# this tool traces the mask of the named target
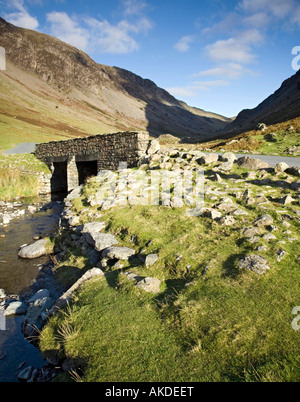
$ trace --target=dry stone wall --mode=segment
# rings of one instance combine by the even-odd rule
[[[64,141],[58,141],[40,144],[36,145],[35,153],[36,157],[47,163],[52,173],[51,182],[52,193],[65,190],[70,191],[83,182],[84,178],[91,174],[91,170],[95,174],[101,170],[118,170],[120,162],[125,162],[129,168],[137,166],[139,161],[151,146],[148,132],[118,132],[120,133],[91,136]]]

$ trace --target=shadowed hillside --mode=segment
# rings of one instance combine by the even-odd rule
[[[6,148],[21,142],[39,142],[55,139],[106,133],[125,130],[149,130],[152,135],[157,136],[166,132],[185,139],[200,140],[208,139],[232,120],[219,115],[190,107],[183,102],[177,100],[166,91],[158,87],[151,81],[119,68],[102,65],[95,62],[85,53],[53,37],[33,31],[16,27],[0,18],[0,45],[5,48],[7,61],[6,71],[1,71],[0,92],[0,134],[8,134],[8,138],[1,147]]]

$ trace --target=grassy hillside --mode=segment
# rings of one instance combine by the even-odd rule
[[[79,222],[104,221],[106,225],[104,232],[116,234],[120,246],[133,247],[140,256],[157,253],[160,259],[152,266],[147,268],[139,257],[128,261],[112,261],[105,269],[105,277],[88,282],[74,297],[69,307],[51,318],[41,335],[40,346],[45,356],[54,351],[61,357],[67,357],[81,367],[74,378],[84,381],[243,381],[300,381],[300,333],[292,329],[292,309],[299,304],[300,281],[299,258],[299,193],[290,187],[298,178],[285,173],[274,174],[263,171],[250,178],[246,170],[235,167],[228,173],[218,171],[216,163],[206,167],[205,207],[221,212],[222,219],[215,219],[205,216],[187,216],[186,207],[176,208],[157,206],[127,205],[106,210],[90,204],[91,197],[98,189],[97,179],[89,179],[80,197],[72,201],[72,213],[79,217]],[[79,277],[89,266],[87,258],[82,256],[82,244],[66,230],[60,240],[68,251],[56,267],[57,276],[62,280],[64,271]],[[145,277],[154,277],[161,280],[160,292],[156,294],[144,292],[127,279],[126,271]],[[238,267],[241,258],[255,254],[268,260],[270,269],[262,275]],[[273,225],[257,227],[257,236],[251,239],[242,235],[242,229],[255,227],[252,222],[263,214],[269,214]],[[280,201],[280,197],[291,194],[294,200],[284,206]],[[243,192],[248,189],[254,202],[250,202]],[[67,372],[58,380],[66,381],[71,378]],[[277,257],[280,249],[286,253],[282,259]],[[174,168],[178,161],[174,156],[171,160]],[[78,255],[86,259],[81,261],[77,267]],[[222,180],[215,181],[216,170]],[[151,162],[153,170],[160,162]],[[197,166],[196,162],[190,162],[190,168]]]
[[[115,132],[117,127],[121,129],[125,129],[124,125],[118,124],[116,119],[111,117],[103,112],[92,108],[85,104],[70,98],[67,94],[55,90],[32,74],[21,70],[8,63],[6,72],[1,72],[0,89],[0,151],[12,148],[20,143],[29,142],[46,142],[90,135]]]
[[[210,141],[201,145],[201,148],[205,148],[215,150],[222,150],[237,152],[242,152],[245,150],[251,153],[262,154],[288,156],[300,156],[300,117],[288,121],[268,126],[266,131],[252,130],[247,132],[225,140],[223,139]]]

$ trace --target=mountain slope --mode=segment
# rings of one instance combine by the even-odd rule
[[[222,129],[231,120],[213,113],[190,107],[183,102],[177,100],[166,91],[156,86],[152,81],[144,79],[128,71],[119,68],[102,65],[95,62],[85,53],[53,37],[33,31],[16,27],[0,18],[0,46],[5,47],[7,66],[6,71],[0,71],[0,135],[5,135],[10,146],[20,142],[45,141],[54,139],[105,133],[131,129],[138,130],[148,130],[154,136],[165,133],[169,133],[186,139],[199,140],[208,139],[218,130]]]
[[[298,72],[288,79],[284,81],[279,89],[272,95],[266,99],[254,109],[246,109],[240,112],[234,121],[228,125],[221,131],[222,135],[230,136],[255,129],[259,123],[264,123],[268,125],[275,124],[287,121],[300,116],[300,69]]]

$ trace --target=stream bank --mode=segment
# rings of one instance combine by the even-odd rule
[[[0,298],[0,310],[12,301],[26,301],[41,288],[49,289],[51,295],[55,300],[62,292],[55,282],[53,275],[53,264],[46,255],[33,260],[26,260],[18,257],[18,251],[21,245],[32,243],[37,238],[41,238],[53,235],[58,230],[60,216],[63,209],[62,196],[53,202],[47,197],[27,200],[20,200],[16,203],[1,203],[0,212],[9,221],[0,225],[0,288],[4,297]],[[30,368],[27,372],[31,379],[43,375],[44,380],[53,374],[38,349],[23,336],[22,329],[24,316],[13,316],[3,317],[3,309],[0,313],[0,357],[0,382],[18,382],[26,372],[26,368]],[[9,220],[7,215],[11,216]]]

